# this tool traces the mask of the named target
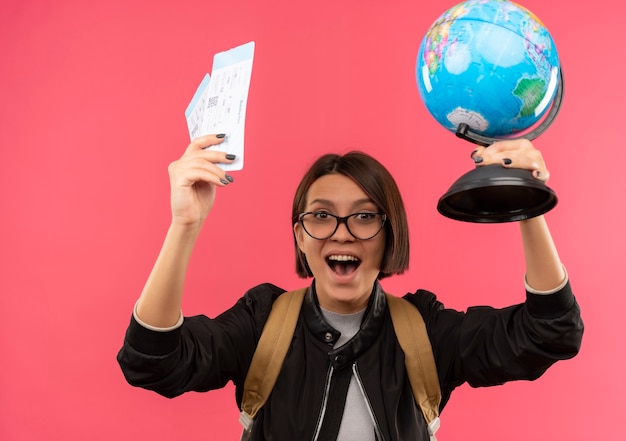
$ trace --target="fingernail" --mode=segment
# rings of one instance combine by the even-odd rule
[[[508,158],[504,158],[503,161],[504,164],[506,165],[510,165],[512,162],[512,160]]]
[[[475,155],[478,151],[477,149],[473,151],[470,155],[470,156],[473,160],[474,153]]]
[[[478,164],[483,162],[483,158],[481,157],[474,157],[472,158],[475,163]]]
[[[225,174],[225,178],[230,182],[234,182],[234,178],[230,175],[229,174]]]
[[[225,156],[227,160],[232,160],[236,159],[236,155],[234,154],[226,154],[226,156]]]
[[[228,183],[230,182],[225,179],[221,178],[220,181],[222,184],[226,185],[230,184]]]
[[[220,138],[220,139],[225,137],[227,135],[223,134],[218,134],[217,133],[216,138]]]

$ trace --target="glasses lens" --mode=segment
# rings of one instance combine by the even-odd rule
[[[380,213],[362,212],[349,215],[345,220],[349,232],[357,239],[366,240],[376,236],[381,229],[385,221],[386,215]],[[300,220],[306,232],[312,237],[316,239],[326,239],[332,236],[336,230],[340,219],[333,215],[325,212],[309,212],[301,215]]]
[[[355,238],[365,240],[374,237],[382,228],[384,221],[385,215],[378,213],[362,212],[364,213],[356,213],[349,216],[347,220],[348,229]]]
[[[328,213],[320,212],[303,213],[300,217],[301,222],[306,232],[312,237],[316,239],[325,239],[331,236],[335,231],[337,224],[337,219]]]

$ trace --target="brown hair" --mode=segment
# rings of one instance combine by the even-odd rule
[[[408,224],[403,201],[400,192],[394,179],[387,169],[378,161],[366,153],[353,151],[344,155],[332,154],[326,154],[317,159],[303,177],[295,193],[292,208],[292,225],[298,222],[298,215],[305,211],[307,194],[310,187],[318,178],[330,174],[337,173],[349,177],[358,184],[377,206],[379,210],[387,215],[387,221],[384,226],[386,235],[384,254],[378,279],[397,274],[401,274],[408,268],[409,260],[409,243]],[[294,235],[294,240],[296,256],[296,271],[299,277],[305,278],[313,276],[306,260],[306,256],[300,251]]]

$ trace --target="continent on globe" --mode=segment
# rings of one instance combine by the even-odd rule
[[[545,83],[542,79],[534,78],[521,78],[513,92],[515,96],[519,97],[522,102],[522,106],[520,112],[521,117],[533,115],[544,97],[544,91],[546,90]]]

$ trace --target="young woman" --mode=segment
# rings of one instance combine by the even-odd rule
[[[289,350],[272,394],[257,417],[250,437],[255,440],[427,440],[429,436],[424,418],[414,401],[404,363],[404,355],[396,338],[380,280],[408,268],[409,252],[408,228],[403,202],[393,177],[378,161],[358,151],[343,156],[327,154],[318,159],[304,176],[294,197],[292,215],[297,271],[301,277],[312,277]],[[220,143],[224,135],[212,135],[193,140],[182,157],[170,165],[172,221],[161,251],[134,310],[118,360],[129,383],[172,397],[188,391],[205,391],[222,387],[230,380],[236,385],[236,403],[241,404],[243,383],[260,336],[274,300],[285,291],[266,283],[249,290],[234,306],[212,320],[204,316],[183,317],[181,311],[183,284],[191,252],[219,187],[229,185],[234,180],[215,164],[232,162],[234,156],[203,148]],[[497,385],[510,380],[535,379],[556,361],[573,357],[579,348],[583,330],[580,312],[543,215],[519,222],[526,263],[526,302],[503,309],[476,307],[464,312],[445,309],[432,293],[420,289],[404,297],[416,306],[424,318],[434,354],[443,397],[442,409],[454,388],[467,381],[473,386]],[[500,141],[487,149],[480,147],[472,154],[478,167],[499,162],[502,166],[530,169],[537,180],[550,177],[540,153],[527,140]]]

